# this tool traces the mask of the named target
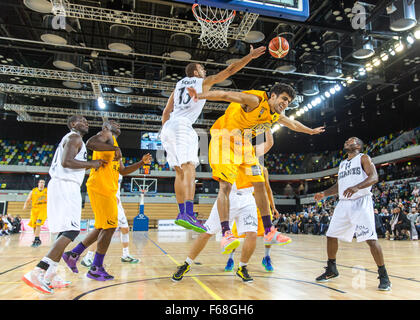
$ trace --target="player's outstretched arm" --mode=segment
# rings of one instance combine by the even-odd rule
[[[257,108],[260,102],[260,98],[255,95],[247,93],[240,92],[222,91],[218,90],[202,92],[203,93],[198,94],[195,89],[191,87],[187,87],[188,92],[191,97],[195,101],[203,99],[214,101],[236,102],[242,105],[245,105],[251,108]]]
[[[31,201],[32,197],[32,190],[28,195],[28,196],[24,203],[23,210],[25,210],[27,208]]]
[[[335,183],[335,184],[326,190],[322,192],[318,193],[315,194],[314,198],[316,201],[320,201],[322,198],[337,194],[338,194],[338,183]]]
[[[374,165],[369,156],[365,154],[365,155],[362,156],[361,161],[362,167],[365,172],[366,172],[367,176],[365,180],[358,184],[352,187],[346,189],[343,193],[344,196],[349,198],[355,193],[359,190],[362,189],[367,188],[378,182],[378,176],[375,165]]]
[[[172,112],[174,108],[174,93],[173,91],[170,97],[167,102],[165,109],[163,110],[162,117],[162,125],[164,125],[167,120],[169,120],[170,115]]]
[[[151,154],[147,154],[142,157],[142,160],[131,165],[126,167],[123,164],[121,159],[120,162],[120,166],[119,173],[124,176],[136,171],[137,170],[142,167],[146,164],[150,164],[152,159],[152,158]]]
[[[307,127],[300,122],[296,120],[293,120],[284,115],[280,115],[280,117],[278,121],[278,123],[282,124],[290,129],[294,131],[299,132],[305,133],[310,135],[319,134],[325,131],[325,129],[323,126],[314,129]]]
[[[252,45],[250,47],[250,53],[239,60],[231,64],[225,69],[215,75],[212,75],[205,78],[203,82],[203,91],[209,91],[214,84],[221,82],[225,80],[239,71],[244,67],[252,60],[259,57],[265,53],[266,47],[262,46],[254,49]]]
[[[97,169],[101,166],[107,163],[107,162],[101,159],[97,160],[87,161],[80,161],[75,159],[76,155],[78,154],[81,148],[82,144],[82,138],[78,135],[74,134],[69,136],[68,140],[64,147],[62,161],[61,165],[65,168],[74,169],[86,169],[93,168]]]

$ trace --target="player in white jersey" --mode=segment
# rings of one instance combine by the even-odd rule
[[[378,272],[380,281],[378,289],[383,291],[387,291],[391,289],[391,284],[385,267],[382,249],[377,239],[374,217],[374,205],[372,199],[371,186],[379,181],[375,166],[368,155],[361,153],[363,149],[363,143],[358,137],[352,137],[347,140],[344,145],[344,149],[347,153],[347,159],[340,163],[337,183],[323,192],[317,193],[314,197],[316,201],[320,201],[323,197],[327,197],[338,193],[339,197],[339,201],[334,211],[327,233],[327,245],[328,263],[325,272],[315,280],[320,282],[324,282],[336,277],[339,275],[336,265],[336,254],[338,250],[338,239],[348,242],[352,241],[355,234],[358,242],[366,241],[370,248],[371,253],[378,267]]]
[[[239,189],[236,188],[236,182],[232,186],[232,191],[229,196],[230,205],[229,216],[229,222],[231,226],[235,220],[237,228],[238,235],[245,235],[245,239],[241,253],[240,263],[236,274],[245,282],[251,282],[254,280],[248,275],[247,264],[255,249],[256,245],[258,225],[258,220],[256,203],[253,194],[254,187]],[[217,206],[217,202],[215,202],[212,208],[210,215],[205,224],[207,231],[199,236],[199,237],[194,243],[183,265],[178,268],[177,272],[173,274],[172,281],[180,281],[189,270],[194,260],[204,248],[211,237],[222,230]],[[231,249],[225,247],[225,254],[230,253]]]
[[[82,139],[83,136],[88,133],[89,126],[87,121],[83,116],[75,115],[68,118],[67,125],[71,131],[63,137],[55,153],[49,172],[51,179],[48,185],[47,204],[47,210],[50,232],[59,234],[48,253],[41,260],[33,270],[25,274],[22,278],[24,282],[33,288],[43,293],[49,294],[53,293],[53,288],[60,288],[69,286],[69,282],[62,280],[57,274],[57,267],[63,253],[68,244],[74,240],[80,232],[80,223],[82,207],[82,201],[80,191],[80,187],[83,182],[86,168],[97,169],[105,163],[102,159],[87,162],[87,154],[86,147]]]
[[[170,167],[175,169],[176,173],[174,188],[179,209],[179,213],[175,222],[177,224],[184,227],[201,233],[206,231],[204,227],[196,220],[193,207],[195,191],[195,169],[199,163],[198,156],[198,136],[192,126],[200,115],[205,104],[205,100],[194,101],[189,95],[187,91],[187,87],[193,87],[198,93],[209,91],[214,84],[224,81],[247,65],[252,60],[264,54],[266,47],[260,47],[254,50],[251,45],[250,53],[238,61],[233,63],[222,71],[214,75],[206,77],[206,72],[203,66],[197,63],[191,63],[186,66],[186,77],[179,81],[169,99],[162,115],[162,123],[161,138],[162,144],[167,154],[167,160]]]

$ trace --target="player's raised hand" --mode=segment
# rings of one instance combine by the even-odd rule
[[[266,47],[264,46],[259,47],[255,49],[254,49],[252,45],[250,47],[250,53],[253,59],[257,58],[264,54],[266,50]]]
[[[192,87],[187,87],[188,94],[189,94],[192,99],[196,102],[198,101],[198,95],[196,90]]]
[[[150,164],[152,160],[152,158],[151,154],[148,153],[148,154],[143,155],[142,160],[144,164]]]
[[[315,200],[318,201],[322,200],[324,197],[324,193],[322,192],[318,193],[316,193],[314,197]]]
[[[325,132],[325,127],[323,126],[321,127],[317,127],[319,128],[312,129],[312,134],[319,134]]]

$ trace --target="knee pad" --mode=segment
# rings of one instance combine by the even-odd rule
[[[74,241],[80,233],[80,231],[70,230],[72,231],[66,231],[59,233],[58,237],[57,238],[61,236],[61,235],[64,236],[72,241]]]
[[[124,243],[128,243],[129,241],[129,233],[123,234],[121,231],[121,242]]]

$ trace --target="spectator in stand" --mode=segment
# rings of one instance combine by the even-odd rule
[[[416,228],[416,232],[417,230],[418,235],[420,235],[420,215],[419,215],[416,220],[415,226]]]
[[[278,231],[282,233],[285,233],[287,231],[288,227],[288,218],[285,214],[281,214],[277,224]]]
[[[419,216],[419,214],[416,207],[412,207],[411,210],[411,212],[407,214],[407,217],[410,222],[410,226],[411,226],[410,230],[411,234],[411,239],[414,240],[418,240],[418,233],[416,229],[416,222]]]
[[[314,234],[314,220],[312,212],[310,212],[305,219],[303,223],[303,233],[306,234],[310,233]]]
[[[411,194],[412,194],[413,197],[417,198],[419,195],[419,187],[418,189],[417,185],[415,185],[413,190]]]
[[[320,230],[319,234],[321,235],[325,235],[326,231],[328,230],[330,219],[330,217],[327,211],[323,211],[320,220]]]
[[[400,206],[399,206],[395,208],[394,209],[394,214],[391,221],[390,226],[391,224],[391,236],[390,240],[403,240],[403,235],[405,231],[409,231],[410,229],[410,222],[407,217],[405,213],[403,212],[402,211]]]
[[[385,237],[385,233],[386,231],[382,223],[381,217],[380,217],[378,209],[375,208],[374,210],[375,224],[377,235],[383,238]]]
[[[299,233],[299,230],[302,234],[304,231],[304,224],[307,223],[307,218],[304,213],[302,213],[298,215],[299,218],[297,223],[298,231],[297,233]]]
[[[313,215],[313,219],[314,227],[313,234],[318,235],[319,235],[320,231],[320,216],[319,214],[315,212]]]

